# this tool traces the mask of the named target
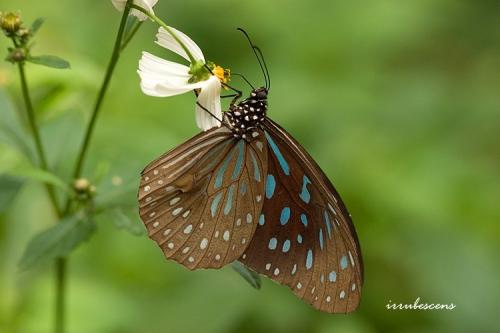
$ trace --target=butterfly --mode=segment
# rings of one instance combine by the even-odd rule
[[[289,287],[294,294],[319,310],[330,313],[346,313],[354,311],[359,305],[363,280],[363,263],[358,238],[349,213],[332,183],[306,150],[286,131],[267,116],[267,100],[270,84],[267,73],[266,86],[252,90],[249,97],[231,105],[221,121],[223,125],[199,134],[150,163],[142,172],[138,196],[140,216],[147,228],[150,238],[159,245],[165,256],[192,270],[202,268],[219,268],[238,260],[253,270]]]

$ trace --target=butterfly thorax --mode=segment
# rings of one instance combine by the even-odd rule
[[[235,138],[252,139],[254,130],[261,127],[262,123],[265,119],[267,111],[267,88],[259,88],[252,91],[249,97],[236,104],[231,105],[228,112],[225,112],[226,120],[233,133]]]

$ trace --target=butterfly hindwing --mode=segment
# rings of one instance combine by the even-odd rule
[[[317,309],[332,313],[340,313],[351,312],[358,306],[362,281],[363,269],[359,244],[350,216],[337,193],[328,179],[307,152],[287,132],[267,118],[264,126],[268,147],[268,169],[266,177],[264,204],[257,229],[249,246],[240,259],[246,265],[280,283],[289,286],[297,296],[305,300]]]
[[[262,209],[264,186],[264,176],[267,172],[267,146],[257,139],[248,144],[245,140],[235,139],[229,130],[223,127],[201,133],[153,162],[143,171],[139,193],[140,215],[148,230],[149,235],[162,249],[166,257],[175,260],[190,269],[203,268],[218,268],[237,259],[244,251],[253,235],[256,225],[256,218]]]

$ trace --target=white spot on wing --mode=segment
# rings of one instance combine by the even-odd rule
[[[203,238],[201,242],[200,243],[200,249],[202,249],[202,250],[206,248],[208,244],[208,240],[207,238]]]

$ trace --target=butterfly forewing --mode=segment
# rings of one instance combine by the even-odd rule
[[[256,218],[263,207],[264,177],[267,172],[267,146],[260,140],[255,140],[250,144],[241,139],[235,139],[230,131],[223,127],[199,134],[153,162],[143,171],[139,193],[140,215],[148,230],[150,236],[162,249],[166,257],[175,260],[190,269],[203,268],[219,268],[241,256],[253,235],[256,225]],[[264,134],[260,132],[262,139]]]
[[[268,118],[264,125],[268,148],[268,166],[263,209],[252,241],[240,260],[248,266],[282,284],[289,286],[297,296],[305,300],[316,308],[331,313],[352,312],[359,304],[363,270],[359,245],[349,214],[331,183],[307,152],[287,133]]]

